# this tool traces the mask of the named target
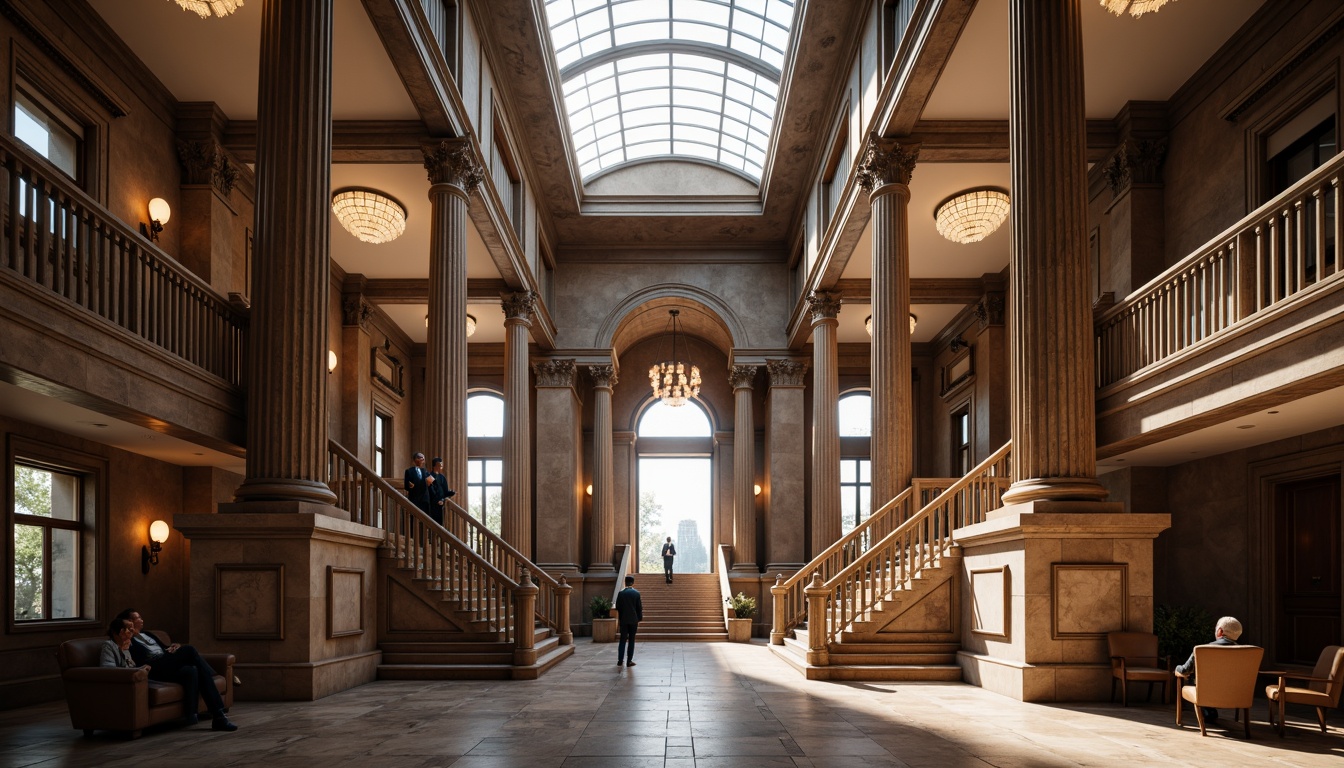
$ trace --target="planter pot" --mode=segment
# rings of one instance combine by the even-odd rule
[[[594,643],[611,643],[617,640],[617,618],[594,618],[592,623]]]
[[[730,618],[728,621],[728,638],[730,642],[747,642],[751,639],[752,625],[752,619],[748,618]]]

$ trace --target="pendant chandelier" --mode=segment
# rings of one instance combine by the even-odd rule
[[[676,407],[684,405],[689,397],[698,396],[702,381],[698,366],[684,363],[678,358],[677,351],[678,320],[679,310],[673,308],[669,313],[669,326],[672,339],[671,357],[666,361],[655,363],[649,370],[650,383],[655,397],[661,400],[668,406]]]
[[[201,18],[207,18],[213,14],[218,17],[228,16],[244,4],[242,0],[174,0],[183,9],[197,13]]]
[[[1127,12],[1132,16],[1137,18],[1148,12],[1155,12],[1168,2],[1168,0],[1101,0],[1101,5],[1111,12],[1118,16]]]

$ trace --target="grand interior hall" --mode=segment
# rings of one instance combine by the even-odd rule
[[[168,762],[199,737],[257,759],[300,764],[323,752],[411,764],[526,765],[542,743],[553,765],[817,765],[1319,764],[1344,750],[1344,570],[1344,152],[1344,5],[1336,0],[0,0],[0,96],[10,102],[0,139],[0,415],[5,603],[0,646],[0,765]],[[126,608],[211,661],[237,735],[181,726],[183,687],[97,662],[111,621]],[[1167,670],[1207,642],[1222,615],[1241,621],[1240,650],[1205,652],[1202,669],[1236,660],[1251,708],[1250,742],[1228,703],[1207,738]],[[614,598],[629,575],[643,595],[638,668],[616,670]],[[1324,679],[1287,695],[1285,728],[1266,696],[1310,675]],[[409,743],[348,737],[408,725]],[[435,724],[477,718],[479,731]]]

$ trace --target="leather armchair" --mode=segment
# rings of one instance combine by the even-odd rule
[[[82,730],[87,737],[96,730],[123,731],[138,739],[144,727],[181,718],[183,689],[179,684],[149,680],[147,669],[100,667],[100,651],[105,637],[71,639],[60,646],[58,656],[72,727]],[[232,706],[234,654],[201,654],[216,672],[213,682],[220,693],[226,707]],[[169,636],[161,631],[151,630],[165,647],[171,644]]]
[[[1156,634],[1136,632],[1112,632],[1107,635],[1108,648],[1112,666],[1112,679],[1111,700],[1114,699],[1116,686],[1119,682],[1123,706],[1127,706],[1127,688],[1130,681],[1146,682],[1148,698],[1152,695],[1153,683],[1161,683],[1163,693],[1163,701],[1166,702],[1167,684],[1172,677],[1170,657],[1158,657],[1159,642]]]
[[[1265,690],[1269,705],[1269,722],[1275,725],[1280,736],[1284,733],[1285,703],[1307,704],[1315,707],[1321,732],[1326,733],[1325,710],[1332,707],[1338,707],[1344,685],[1344,647],[1335,645],[1324,648],[1311,675],[1298,675],[1286,672],[1280,674],[1277,683],[1268,685]],[[1289,681],[1297,681],[1300,685],[1292,685]]]

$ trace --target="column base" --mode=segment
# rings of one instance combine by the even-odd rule
[[[586,572],[592,574],[597,573],[614,573],[616,569],[611,564],[605,563],[598,564],[591,564]]]
[[[732,574],[759,576],[761,572],[754,563],[736,563],[729,569]]]

